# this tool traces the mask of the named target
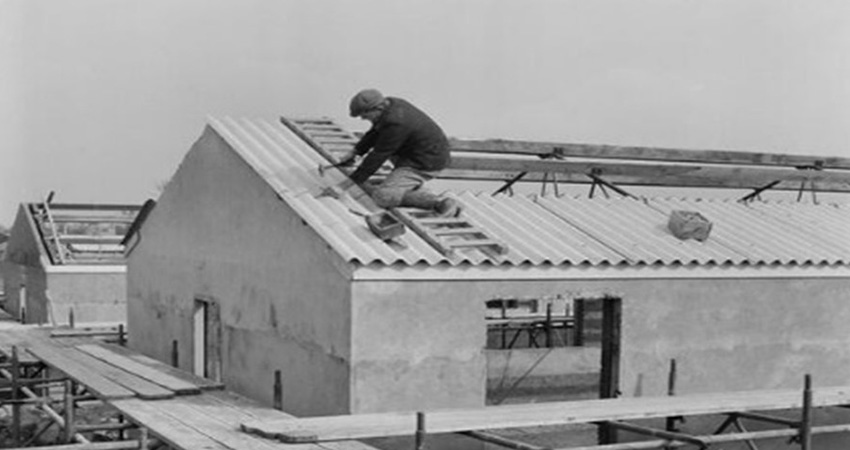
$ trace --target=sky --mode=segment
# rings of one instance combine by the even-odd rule
[[[348,100],[359,89],[370,87],[410,100],[434,117],[450,136],[786,153],[850,157],[850,4],[845,0],[357,0],[0,0],[0,225],[11,226],[18,203],[40,201],[55,190],[54,202],[139,204],[157,194],[202,131],[208,115],[257,118],[329,116],[358,131],[367,124],[347,118]]]

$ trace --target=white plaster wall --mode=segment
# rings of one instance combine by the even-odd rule
[[[10,238],[7,245],[6,262],[3,266],[4,277],[6,281],[6,311],[21,321],[21,300],[20,291],[22,286],[26,286],[24,304],[25,308],[31,304],[43,304],[46,281],[38,239],[35,234],[35,228],[27,214],[25,205],[21,204],[10,232]],[[27,311],[26,321],[30,323],[35,322]]]
[[[354,412],[476,406],[484,405],[484,300],[500,296],[542,296],[556,294],[571,296],[612,294],[623,298],[622,345],[620,388],[625,396],[666,396],[670,359],[677,359],[677,393],[689,393],[801,387],[804,373],[812,373],[816,386],[846,385],[850,377],[850,316],[850,280],[838,278],[810,279],[708,279],[559,281],[555,280],[505,281],[363,281],[355,284],[353,306],[353,406]]]
[[[47,285],[49,296],[43,295],[29,304],[28,313],[31,321],[41,323],[67,324],[69,320],[69,312],[73,307],[75,323],[92,322],[126,322],[126,275],[123,270],[116,273],[88,273],[84,272],[72,273],[47,273]],[[52,315],[53,321],[49,320]]]
[[[192,318],[194,298],[201,296],[219,303],[221,309],[223,378],[227,387],[271,405],[274,370],[282,370],[284,411],[300,416],[347,413],[349,409],[349,375],[350,295],[346,267],[339,258],[214,131],[208,128],[189,152],[141,229],[141,240],[129,256],[128,267],[128,324],[131,346],[164,361],[170,361],[172,340],[179,341],[179,367],[192,370]]]

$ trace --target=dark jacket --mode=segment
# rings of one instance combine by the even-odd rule
[[[439,126],[423,112],[405,100],[388,96],[389,105],[373,126],[362,138],[355,147],[357,155],[368,154],[361,164],[351,175],[351,179],[359,184],[367,180],[388,158],[397,167],[408,167],[424,171],[436,171],[444,169],[449,163],[450,159],[448,139]]]

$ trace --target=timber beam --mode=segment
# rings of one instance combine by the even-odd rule
[[[758,189],[766,187],[778,190],[798,191],[802,182],[816,182],[820,192],[850,192],[850,172],[822,171],[804,171],[795,169],[744,167],[731,167],[704,165],[673,165],[605,162],[564,161],[526,159],[514,159],[491,157],[475,157],[459,155],[453,156],[449,167],[440,173],[439,178],[447,179],[509,181],[516,177],[518,173],[526,172],[521,181],[543,181],[544,173],[557,173],[560,182],[589,184],[593,182],[590,173],[616,185],[651,186],[706,187],[737,189]]]
[[[472,140],[450,139],[450,145],[453,151],[458,152],[497,154],[541,155],[556,153],[563,157],[605,159],[721,164],[771,166],[794,168],[813,168],[850,170],[850,158],[808,156],[772,153],[714,150],[679,149],[652,147],[626,146],[542,142],[511,140]]]

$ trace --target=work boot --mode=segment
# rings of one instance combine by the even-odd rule
[[[440,201],[437,196],[429,192],[421,190],[413,190],[405,193],[402,198],[400,206],[405,207],[413,207],[428,210],[437,210]]]
[[[461,208],[459,204],[454,198],[446,197],[440,201],[436,208],[436,211],[440,217],[450,218],[459,216],[461,212]]]

